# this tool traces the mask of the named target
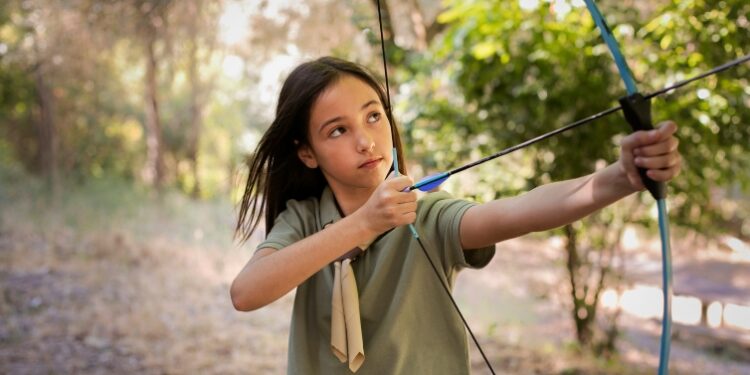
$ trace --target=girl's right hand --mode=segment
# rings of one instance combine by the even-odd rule
[[[415,191],[406,192],[402,191],[413,184],[413,180],[407,176],[390,177],[390,176],[379,185],[363,206],[358,210],[361,214],[366,228],[376,236],[395,227],[412,223],[416,220],[417,196]]]

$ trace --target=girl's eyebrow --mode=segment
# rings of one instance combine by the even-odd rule
[[[344,117],[342,116],[337,116],[335,117],[330,119],[324,122],[319,128],[319,132],[323,130],[327,125],[334,123],[342,119]],[[363,110],[368,107],[374,104],[378,104],[378,101],[374,99],[371,100],[362,105],[360,110]]]

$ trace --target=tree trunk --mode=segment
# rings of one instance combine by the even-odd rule
[[[566,266],[569,277],[572,305],[572,315],[576,329],[577,340],[582,347],[592,349],[598,354],[608,354],[614,350],[615,342],[619,332],[617,325],[617,312],[612,318],[606,327],[599,328],[597,324],[599,301],[605,286],[605,282],[611,274],[615,251],[619,248],[619,239],[622,235],[625,226],[614,223],[610,223],[600,229],[604,232],[600,247],[595,255],[599,258],[594,260],[589,251],[583,251],[578,236],[579,232],[571,223],[563,228],[566,236],[566,242],[565,246],[567,258]],[[589,235],[594,235],[591,225],[589,228]]]
[[[190,83],[189,128],[187,157],[191,165],[194,183],[191,193],[192,198],[199,198],[201,190],[198,168],[198,159],[200,139],[202,127],[202,114],[201,87],[199,73],[197,68],[198,62],[198,44],[196,32],[194,24],[190,31],[191,41],[190,39],[191,47],[189,52],[188,73],[188,79]]]
[[[394,36],[394,32],[390,8],[388,5],[387,0],[380,0],[380,8],[378,8],[378,0],[371,0],[376,12],[380,11],[382,15],[382,19],[381,20],[383,28],[384,36],[384,41],[388,42],[393,41]]]
[[[577,341],[583,346],[589,346],[593,337],[593,330],[591,326],[592,314],[589,308],[586,304],[586,280],[579,280],[582,266],[582,261],[579,253],[577,239],[577,232],[571,223],[564,227],[566,238],[566,246],[567,260],[566,267],[568,272],[569,278],[572,302],[572,315],[576,328]]]
[[[53,116],[54,110],[54,96],[44,76],[42,63],[34,71],[36,95],[39,108],[39,113],[37,129],[38,141],[39,168],[45,178],[53,196],[56,197],[59,190],[59,175],[58,162],[59,154],[58,150],[59,142],[56,128]]]
[[[427,37],[427,26],[425,21],[424,16],[417,0],[410,0],[410,15],[412,27],[412,31],[415,37],[415,49],[419,51],[424,51],[427,47],[428,42]]]
[[[146,55],[147,59],[146,63],[145,86],[146,90],[145,94],[146,104],[145,112],[146,116],[146,135],[147,157],[144,178],[147,183],[158,188],[162,187],[164,178],[163,144],[162,143],[162,130],[159,113],[159,104],[157,92],[157,72],[158,64],[154,49],[155,47],[156,37],[152,31],[148,36],[146,42]]]
[[[410,35],[408,39],[414,39],[410,42],[406,42],[407,46],[401,45],[400,48],[405,48],[411,52],[416,51],[424,51],[429,45],[436,35],[440,33],[446,26],[438,22],[432,17],[428,20],[419,0],[410,0],[406,2],[396,3],[396,7],[392,8],[389,5],[387,0],[381,0],[380,2],[383,21],[384,36],[385,42],[393,42],[395,39],[396,29],[395,25],[396,21],[400,22],[399,25],[406,25],[403,23],[408,22],[408,27],[403,27],[399,28],[400,32],[405,32],[405,30],[409,30]],[[371,1],[377,12],[378,0]],[[398,20],[394,19],[398,16]]]

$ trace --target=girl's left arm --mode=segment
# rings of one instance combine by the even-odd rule
[[[461,243],[464,249],[482,248],[504,240],[514,238],[528,233],[553,229],[580,219],[620,199],[644,188],[637,171],[637,167],[646,168],[649,177],[657,181],[669,181],[681,171],[681,157],[677,149],[678,141],[674,136],[677,126],[672,122],[663,122],[657,129],[649,131],[640,131],[629,135],[622,140],[620,158],[617,162],[589,175],[574,179],[543,185],[519,196],[496,200],[472,207],[463,216],[460,226]]]

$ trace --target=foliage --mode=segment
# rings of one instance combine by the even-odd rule
[[[744,64],[731,70],[698,82],[655,102],[656,117],[673,118],[683,125],[680,130],[681,150],[685,159],[685,173],[672,183],[672,215],[676,222],[700,231],[724,231],[728,229],[739,235],[750,236],[750,211],[742,208],[741,201],[750,190],[750,145],[747,141],[750,137],[750,81],[750,64]],[[652,83],[655,89],[666,84],[690,77],[731,60],[750,53],[750,23],[747,17],[750,12],[750,4],[742,1],[724,1],[717,3],[693,0],[689,1],[671,1],[634,35],[644,41],[639,62],[644,82]]]
[[[426,165],[441,168],[456,165],[471,150],[479,150],[483,155],[520,142],[617,104],[616,99],[625,93],[609,53],[585,8],[575,2],[540,3],[525,9],[517,2],[455,1],[438,18],[447,25],[446,32],[436,40],[422,59],[414,58],[407,69],[414,72],[415,83],[407,85],[405,126],[416,145],[414,151]],[[748,102],[747,65],[690,86],[654,103],[654,119],[673,119],[679,123],[686,168],[683,176],[672,184],[674,209],[677,223],[706,229],[721,211],[701,212],[695,208],[710,200],[715,190],[736,184],[741,191],[747,191],[749,182],[747,142]],[[724,2],[718,8],[710,8],[702,1],[679,2],[675,1],[658,10],[627,8],[608,1],[601,5],[643,92],[647,92],[688,77],[747,53],[746,46],[750,36],[746,16],[748,5],[740,1]],[[539,144],[531,153],[535,173],[528,178],[529,186],[550,181],[571,178],[590,172],[603,161],[612,162],[617,158],[617,140],[629,129],[620,115],[613,115]],[[516,188],[493,186],[497,194],[516,193]],[[451,154],[447,149],[464,151]]]
[[[147,147],[150,141],[159,139],[165,184],[204,198],[228,193],[243,153],[251,151],[258,134],[270,123],[277,93],[276,84],[294,63],[315,55],[331,53],[350,58],[363,56],[364,36],[354,32],[351,24],[333,19],[340,16],[344,19],[353,11],[344,4],[322,0],[287,5],[265,2],[250,3],[237,0],[216,0],[205,2],[181,2],[164,0],[66,1],[10,0],[0,4],[0,136],[7,140],[3,152],[32,173],[45,173],[43,154],[54,155],[54,168],[64,177],[82,182],[90,178],[118,176],[136,183],[147,181],[154,148]],[[49,122],[43,123],[39,89],[48,91]],[[153,117],[153,107],[146,104],[156,97],[158,113]],[[227,30],[236,32],[229,41],[223,33]],[[152,91],[149,71],[155,77]],[[158,124],[161,130],[153,131],[151,124]],[[282,61],[283,70],[272,64]],[[43,130],[51,129],[46,140]]]
[[[440,170],[516,144],[612,106],[625,92],[611,57],[582,1],[518,2],[468,0],[449,2],[438,20],[446,25],[445,32],[433,42],[423,58],[411,58],[405,74],[413,73],[416,83],[406,86],[406,125],[410,141],[416,144],[414,152],[424,164]],[[671,203],[676,223],[702,230],[728,230],[726,222],[716,218],[737,218],[737,206],[715,200],[716,192],[735,186],[746,193],[750,179],[747,172],[747,122],[748,110],[747,67],[740,67],[729,74],[702,82],[654,103],[654,119],[672,119],[679,123],[686,165],[684,176],[671,185]],[[726,1],[711,9],[702,1],[676,2],[629,7],[615,2],[599,2],[643,91],[651,91],[747,53],[748,32],[746,15],[748,6],[740,1]],[[493,191],[495,197],[519,192],[547,182],[577,177],[617,158],[619,138],[629,129],[623,118],[617,114],[545,141],[515,159],[511,169],[502,164],[480,187],[484,192]],[[655,228],[645,195],[640,205],[621,203],[565,229],[573,315],[580,339],[585,345],[595,334],[590,326],[595,323],[599,293],[606,282],[613,282],[612,264],[624,224],[635,221]],[[507,180],[495,185],[498,177],[509,173],[525,180],[525,184]]]
[[[522,10],[517,3],[475,1],[457,4],[441,15],[440,20],[451,24],[435,51],[435,58],[446,62],[454,83],[465,97],[463,111],[476,118],[475,125],[466,130],[470,135],[483,134],[490,149],[505,148],[589,114],[595,109],[605,108],[612,103],[607,96],[608,89],[614,91],[617,77],[608,74],[609,58],[605,50],[595,48],[599,37],[591,31],[591,21],[584,12],[570,12],[565,18],[552,12],[548,6],[541,6],[529,11]],[[535,183],[571,178],[592,170],[599,159],[613,159],[614,147],[603,147],[597,142],[591,143],[577,141],[581,139],[596,139],[608,144],[618,124],[612,119],[607,119],[597,126],[591,126],[551,139],[534,151]],[[603,95],[588,96],[581,93],[603,92]]]

